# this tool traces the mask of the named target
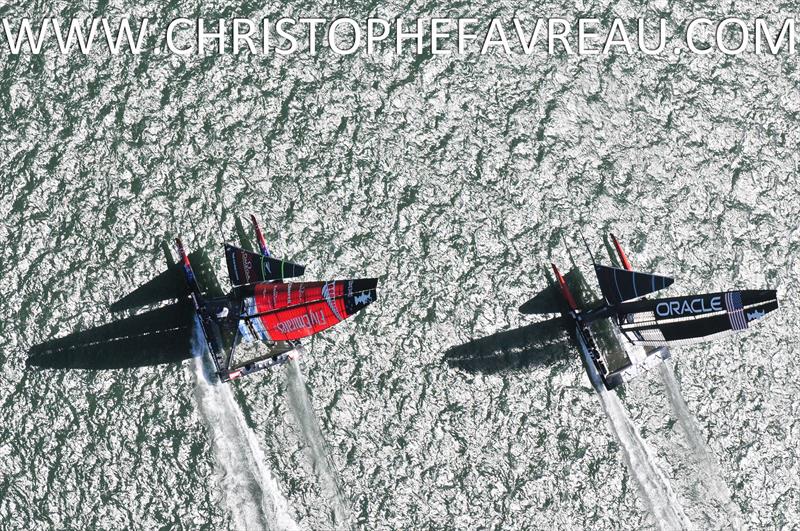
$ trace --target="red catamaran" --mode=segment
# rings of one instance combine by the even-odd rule
[[[348,318],[377,299],[377,279],[371,278],[307,282],[284,282],[284,279],[304,275],[305,266],[278,259],[271,255],[256,219],[252,218],[260,254],[225,243],[225,254],[232,291],[223,297],[207,297],[200,288],[189,259],[180,240],[176,241],[189,293],[220,381],[227,381],[255,372],[286,363],[293,355],[299,345],[299,340],[318,333]]]
[[[287,278],[298,277],[306,271],[304,266],[275,258],[270,254],[259,226],[252,217],[259,253],[226,244],[224,248],[231,287],[226,294],[220,286],[210,260],[203,252],[187,254],[180,240],[176,240],[180,263],[172,263],[170,249],[165,249],[170,268],[110,305],[111,312],[138,312],[122,319],[31,346],[27,363],[29,367],[54,368],[107,369],[137,367],[179,362],[190,357],[197,323],[201,329],[217,374],[222,382],[285,363],[299,350],[300,340],[320,332],[353,315],[377,299],[377,279],[372,278],[315,282],[285,282]],[[248,237],[242,235],[242,245],[247,246]],[[159,307],[140,312],[155,305]]]

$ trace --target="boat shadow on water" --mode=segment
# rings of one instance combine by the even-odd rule
[[[574,347],[572,339],[568,332],[569,321],[563,317],[555,317],[513,329],[499,332],[452,347],[446,351],[444,357],[449,367],[472,373],[480,373],[489,374],[520,371],[539,366],[549,366],[572,358]],[[565,309],[554,282],[545,274],[548,286],[518,308],[523,315],[546,315],[561,314]],[[568,278],[578,274],[577,269],[567,273]]]
[[[100,370],[140,367],[180,362],[191,357],[191,344],[194,313],[192,305],[177,303],[94,328],[42,343],[30,348],[27,366],[55,369],[77,369]]]
[[[472,373],[484,373],[489,374],[519,371],[538,366],[549,366],[569,358],[571,351],[570,342],[564,326],[564,321],[560,317],[531,324],[523,327],[499,332],[452,347],[445,354],[445,360],[450,367],[459,369]]]
[[[191,349],[195,323],[195,312],[191,303],[185,299],[183,273],[179,265],[172,262],[168,248],[163,248],[169,264],[167,269],[109,307],[110,312],[129,312],[140,307],[161,304],[171,299],[184,299],[160,307],[129,316],[87,330],[75,332],[63,337],[49,340],[30,348],[26,364],[28,368],[102,370],[131,368],[176,363],[192,357]],[[192,253],[191,258],[196,264],[197,275],[204,280],[211,293],[220,291],[208,257],[204,252]]]

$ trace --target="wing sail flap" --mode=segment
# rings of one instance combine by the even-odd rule
[[[276,341],[289,341],[304,338],[326,329],[348,318],[376,300],[377,296],[377,279],[356,279],[325,282],[281,283],[265,283],[256,285],[252,296],[247,298],[244,304],[245,312],[239,328],[256,339]]]

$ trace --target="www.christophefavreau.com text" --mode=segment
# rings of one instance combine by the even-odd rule
[[[316,55],[326,50],[336,55],[367,54],[419,54],[592,55],[615,53],[656,55],[666,53],[678,53],[738,55],[744,53],[767,54],[794,54],[796,47],[795,19],[789,18],[775,22],[764,19],[746,20],[734,17],[717,20],[699,17],[672,28],[664,19],[614,19],[605,25],[597,18],[480,19],[476,18],[370,18],[359,20],[352,18],[285,17],[259,20],[244,18],[225,19],[177,18],[162,24],[147,18],[96,18],[64,20],[46,17],[40,20],[3,18],[0,39],[0,54],[93,53],[124,54],[166,53],[181,56],[219,54],[250,54],[286,56],[296,54]]]

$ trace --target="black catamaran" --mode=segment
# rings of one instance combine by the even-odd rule
[[[242,248],[225,244],[224,251],[232,289],[227,294],[221,289],[208,259],[201,253],[187,254],[180,240],[175,240],[180,262],[110,306],[113,312],[133,310],[170,301],[166,305],[91,329],[48,341],[30,348],[28,365],[49,368],[108,369],[152,365],[179,361],[189,357],[194,322],[198,322],[218,378],[223,382],[285,363],[298,352],[300,339],[316,334],[351,316],[377,299],[377,279],[372,278],[308,282],[286,282],[285,279],[303,275],[306,267],[271,256],[256,218],[252,217],[259,253],[249,250],[246,236],[242,236]],[[199,265],[196,272],[192,265],[193,260]]]
[[[554,264],[551,265],[567,308],[566,314],[570,319],[592,380],[597,385],[595,375],[608,390],[629,380],[651,365],[671,356],[667,346],[692,344],[725,336],[748,329],[750,325],[778,307],[775,290],[742,290],[647,300],[647,295],[666,288],[673,283],[673,278],[642,272],[634,271],[618,240],[612,233],[611,239],[623,268],[600,265],[592,260],[603,300],[598,307],[580,309],[565,279]],[[623,348],[600,348],[595,333],[597,328],[610,324],[612,332],[622,340],[617,344]]]

